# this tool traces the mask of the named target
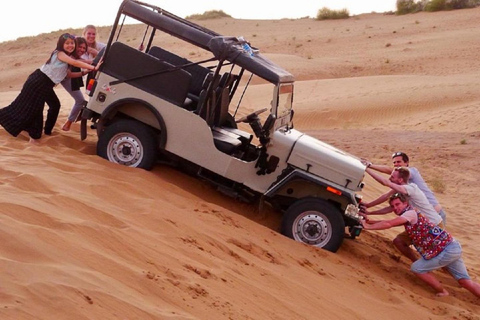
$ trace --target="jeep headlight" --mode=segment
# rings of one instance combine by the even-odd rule
[[[358,214],[359,210],[360,209],[356,206],[352,204],[348,204],[346,208],[345,213],[346,216],[356,220],[361,220],[361,216]]]

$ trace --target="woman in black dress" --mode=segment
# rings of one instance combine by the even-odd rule
[[[90,71],[97,70],[100,64],[95,67],[89,64],[74,59],[70,56],[75,50],[75,36],[65,33],[59,37],[56,48],[52,53],[47,62],[29,76],[17,98],[7,107],[0,109],[0,123],[12,136],[16,137],[22,131],[27,131],[30,137],[30,142],[35,143],[41,138],[43,126],[43,113],[45,102],[59,103],[53,88],[55,85],[59,83],[66,77],[68,65],[76,66]]]

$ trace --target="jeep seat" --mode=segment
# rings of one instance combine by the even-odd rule
[[[175,66],[184,66],[182,65],[192,64],[184,67],[181,68],[186,71],[192,75],[192,80],[189,87],[188,92],[188,98],[194,101],[198,101],[198,97],[199,97],[202,90],[202,84],[207,74],[211,72],[209,69],[197,64],[193,64],[187,59],[181,57],[173,53],[156,46],[152,46],[147,53],[161,60],[171,64]]]
[[[235,137],[216,130],[212,130],[213,137],[214,139],[214,143],[217,149],[227,154],[231,155],[234,153],[241,147],[242,143],[240,140]]]
[[[102,72],[140,89],[170,102],[178,106],[182,106],[186,98],[191,81],[191,75],[184,70],[173,70],[173,65],[160,60],[152,56],[130,47],[120,42],[114,42],[108,52],[108,56],[103,65]]]

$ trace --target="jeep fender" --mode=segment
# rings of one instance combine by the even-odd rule
[[[355,193],[341,186],[299,169],[294,169],[274,184],[265,192],[264,197],[267,198],[273,198],[276,196],[292,198],[292,203],[297,199],[309,197],[317,197],[328,201],[337,203],[342,210],[345,210],[348,204],[358,205],[357,201],[355,197]]]
[[[130,98],[126,99],[123,99],[116,101],[105,108],[98,121],[97,128],[97,134],[100,136],[103,130],[103,128],[118,117],[125,117],[125,115],[148,125],[155,129],[158,133],[159,148],[164,149],[167,141],[167,132],[165,122],[159,111],[149,103],[141,99]]]

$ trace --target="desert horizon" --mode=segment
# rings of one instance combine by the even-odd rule
[[[42,137],[40,146],[29,145],[26,134],[15,138],[0,127],[0,219],[0,269],[0,318],[5,319],[401,319],[480,319],[480,300],[459,286],[451,276],[441,271],[433,272],[451,294],[440,298],[410,272],[410,263],[392,246],[392,240],[403,228],[380,231],[364,231],[355,239],[346,239],[336,254],[296,242],[279,234],[281,214],[270,209],[240,202],[220,193],[213,186],[161,163],[151,171],[118,166],[96,156],[96,132],[89,129],[86,141],[81,141],[77,122],[68,133],[61,130],[74,101],[62,87],[54,89],[63,105],[53,135]],[[294,124],[296,129],[359,157],[381,164],[389,164],[392,152],[403,151],[410,156],[411,165],[418,168],[447,213],[447,229],[462,244],[464,260],[472,280],[480,283],[479,236],[480,216],[476,213],[480,171],[476,154],[480,149],[480,90],[479,32],[480,8],[405,15],[362,14],[346,20],[317,21],[313,19],[245,20],[227,18],[197,22],[224,35],[244,36],[267,57],[295,75]],[[81,34],[81,29],[68,29],[0,43],[0,107],[5,107],[16,97],[28,75],[45,62],[62,32]],[[251,96],[244,101],[252,111],[262,104],[261,96],[268,93],[261,81],[252,81]],[[368,202],[386,190],[367,175],[362,196]],[[144,30],[134,24],[124,27],[133,46],[140,43]],[[174,39],[166,39],[164,44],[200,59],[202,54],[189,51]],[[107,41],[110,30],[110,26],[98,28],[99,41]]]

